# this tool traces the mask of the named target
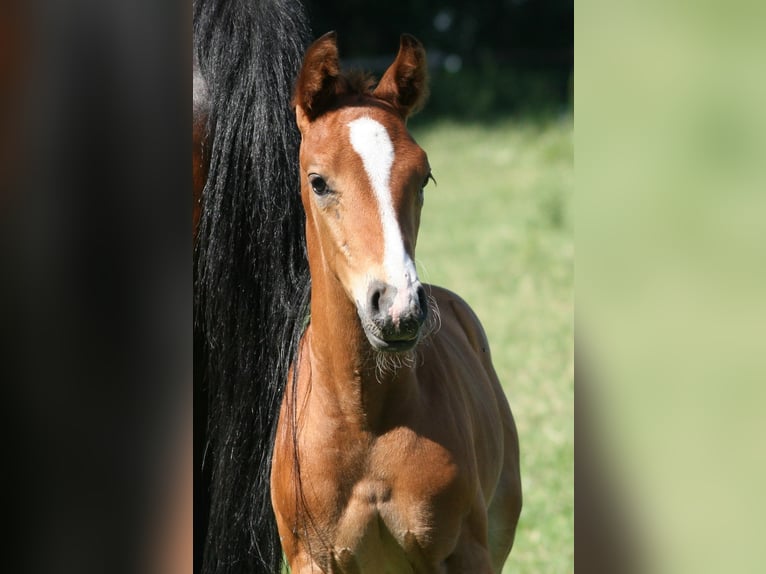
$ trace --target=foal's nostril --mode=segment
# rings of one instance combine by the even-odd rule
[[[368,286],[368,297],[369,313],[372,319],[379,322],[384,320],[392,301],[391,291],[391,287],[384,283],[379,281],[375,281]]]
[[[424,288],[418,284],[414,290],[408,290],[406,294],[402,293],[394,286],[381,281],[373,281],[368,285],[366,317],[378,328],[385,339],[396,340],[409,339],[417,335],[428,314],[428,299]],[[401,295],[401,300],[397,302],[397,295]]]
[[[417,289],[417,295],[420,312],[421,316],[426,317],[428,310],[428,303],[427,296],[425,290],[421,284]]]
[[[371,306],[371,310],[376,314],[380,312],[379,305],[381,295],[381,291],[376,290],[372,293],[371,302],[370,300]]]

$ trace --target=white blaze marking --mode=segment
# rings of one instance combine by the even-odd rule
[[[388,133],[383,125],[368,117],[361,117],[349,123],[351,145],[361,158],[377,201],[383,230],[384,248],[384,265],[387,275],[386,281],[396,287],[398,291],[390,313],[396,321],[409,302],[409,293],[412,287],[418,280],[414,263],[405,251],[401,231],[394,211],[390,187],[390,175],[395,155],[393,145]]]

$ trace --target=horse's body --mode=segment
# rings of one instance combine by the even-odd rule
[[[458,296],[435,286],[421,285],[413,262],[424,186],[431,172],[425,154],[406,132],[405,120],[426,98],[425,56],[417,40],[404,35],[397,59],[373,92],[365,81],[340,75],[334,35],[327,35],[311,46],[299,68],[306,30],[302,7],[291,0],[254,0],[252,4],[222,0],[196,0],[195,11],[194,235],[195,239],[195,392],[201,392],[209,419],[205,435],[206,470],[196,506],[210,510],[194,522],[205,527],[204,573],[280,573],[283,550],[293,572],[500,572],[511,548],[521,505],[517,435],[511,412],[492,366],[486,336],[474,313]],[[288,98],[296,74],[298,78],[292,109]]]
[[[296,394],[301,481],[306,504],[314,522],[304,519],[305,529],[292,532],[294,525],[301,524],[301,512],[294,488],[292,435],[286,423],[281,426],[275,447],[273,497],[286,554],[295,573],[314,572],[500,572],[511,546],[521,501],[518,478],[517,437],[511,414],[491,364],[486,338],[474,314],[460,298],[443,289],[431,287],[432,294],[441,312],[441,328],[419,347],[415,368],[400,368],[380,382],[375,363],[369,359],[328,366],[323,356],[342,356],[348,352],[349,341],[337,338],[337,332],[355,332],[361,348],[367,342],[353,323],[355,312],[346,312],[348,325],[326,316],[314,317],[303,341]],[[287,410],[294,399],[288,392],[281,418],[290,419]]]
[[[294,97],[301,136],[302,199],[307,215],[306,235],[312,282],[311,321],[301,341],[294,386],[288,388],[281,410],[272,466],[272,501],[276,512],[282,544],[293,572],[399,573],[414,572],[500,572],[511,547],[521,504],[517,434],[510,410],[491,363],[487,339],[477,318],[462,299],[444,289],[421,285],[412,263],[422,202],[422,187],[431,173],[424,153],[406,132],[405,118],[420,105],[426,88],[424,52],[415,39],[403,35],[399,56],[373,93],[339,74],[334,35],[326,35],[309,48]],[[428,325],[426,291],[442,319],[438,329]]]

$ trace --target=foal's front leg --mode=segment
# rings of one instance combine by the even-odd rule
[[[323,567],[310,557],[308,552],[301,550],[294,557],[289,560],[290,568],[292,574],[364,574],[360,569],[356,558],[350,550],[346,548],[341,550],[336,549],[331,551],[327,559],[327,564]]]
[[[487,548],[478,543],[461,544],[445,561],[445,570],[447,574],[500,574],[493,570],[489,552]]]
[[[495,572],[492,566],[491,556],[487,545],[486,534],[486,517],[485,513],[479,512],[468,518],[459,537],[456,548],[445,561],[445,570],[447,574],[499,574],[500,571]]]
[[[326,571],[313,561],[307,553],[300,550],[298,554],[288,559],[291,574],[335,574],[331,571]]]

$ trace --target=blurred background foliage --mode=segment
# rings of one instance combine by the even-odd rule
[[[397,49],[399,35],[403,32],[411,33],[422,41],[427,50],[431,77],[432,96],[419,121],[448,116],[464,119],[488,120],[499,114],[534,114],[558,111],[571,105],[573,66],[573,2],[569,0],[438,0],[390,1],[383,4],[352,0],[305,0],[315,36],[334,30],[338,31],[341,55],[346,65],[363,68],[379,75],[391,61]]]

